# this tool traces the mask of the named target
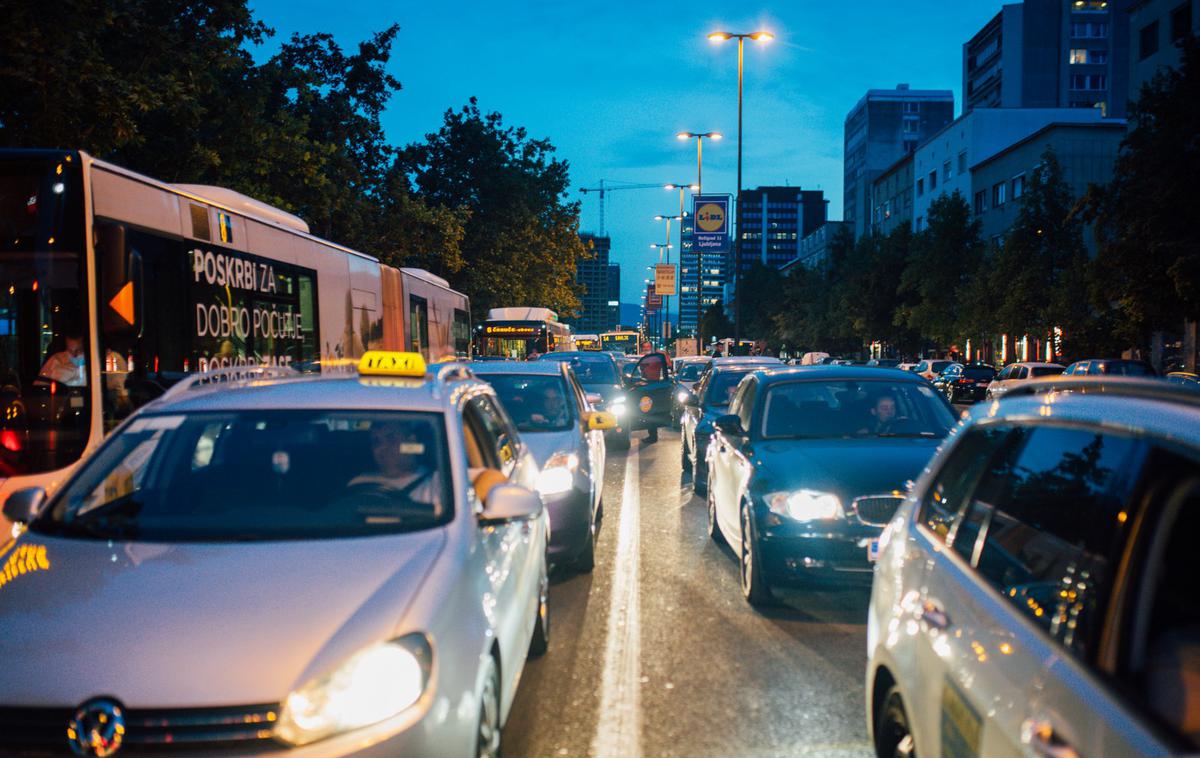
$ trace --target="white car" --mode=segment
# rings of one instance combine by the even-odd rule
[[[985,391],[985,399],[990,401],[998,399],[1011,389],[1025,382],[1058,375],[1065,371],[1065,367],[1057,363],[1034,362],[1021,362],[1010,364],[1000,371],[989,384]]]
[[[547,639],[547,514],[534,488],[540,472],[490,388],[459,364],[425,367],[420,354],[366,353],[359,373],[281,377],[278,368],[255,381],[215,381],[210,373],[187,380],[127,420],[48,502],[40,490],[18,490],[4,503],[5,514],[27,529],[0,551],[6,563],[1,580],[0,756],[138,752],[309,758],[496,755],[527,655],[545,650]]]
[[[930,359],[920,361],[913,367],[910,370],[921,375],[926,379],[931,382],[946,368],[956,362],[948,359]]]
[[[999,404],[973,409],[929,465],[882,535],[867,624],[866,712],[878,756],[1159,756],[1200,750],[1200,555],[1194,547],[1200,534],[1200,402],[1193,392],[1146,381],[1083,380],[1027,388]]]

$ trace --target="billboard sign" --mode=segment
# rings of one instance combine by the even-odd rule
[[[729,195],[696,195],[694,199],[694,248],[702,254],[725,253],[730,252],[730,222],[729,211],[731,199]]]
[[[655,290],[659,295],[672,296],[676,294],[676,267],[672,264],[657,264],[655,267]]]

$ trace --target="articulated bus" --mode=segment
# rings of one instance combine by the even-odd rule
[[[628,355],[637,355],[640,351],[639,332],[628,330],[617,330],[604,333],[600,335],[603,351],[620,351]]]
[[[222,187],[165,184],[76,151],[0,150],[0,408],[0,502],[13,490],[27,485],[54,489],[82,456],[99,445],[107,431],[188,373],[227,367],[273,365],[309,370],[346,363],[371,348],[421,351],[429,361],[469,352],[469,302],[441,279],[421,270],[388,268],[374,258],[312,236],[302,219]]]
[[[575,346],[570,327],[560,322],[556,313],[550,309],[534,307],[509,307],[489,309],[487,322],[476,326],[475,356],[519,360],[525,360],[529,355],[574,350]]]
[[[599,334],[574,334],[575,349],[582,351],[600,351],[603,349]]]

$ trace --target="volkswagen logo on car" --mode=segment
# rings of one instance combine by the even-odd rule
[[[100,758],[113,755],[120,750],[125,732],[125,722],[123,710],[119,703],[109,698],[96,698],[86,702],[79,707],[67,726],[67,736],[72,751],[78,756],[93,756]]]

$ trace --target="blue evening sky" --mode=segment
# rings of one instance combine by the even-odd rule
[[[581,230],[594,231],[598,224],[597,199],[576,192],[603,179],[618,182],[656,183],[695,179],[695,146],[675,139],[677,131],[721,131],[727,137],[704,147],[704,191],[733,193],[736,185],[736,45],[714,45],[704,38],[710,30],[772,30],[778,38],[767,46],[746,43],[743,185],[786,184],[826,191],[832,220],[842,218],[843,118],[867,89],[907,82],[914,88],[951,88],[960,107],[961,45],[1001,8],[999,0],[860,0],[856,2],[804,0],[764,4],[761,11],[741,3],[610,0],[606,2],[445,0],[441,2],[394,1],[250,0],[258,17],[276,30],[271,49],[294,32],[330,31],[345,49],[394,22],[401,24],[389,69],[403,84],[383,116],[388,138],[398,145],[412,142],[437,129],[447,108],[458,108],[475,95],[483,109],[500,111],[508,124],[525,126],[532,136],[549,138],[571,167],[572,197],[583,199]],[[613,246],[613,261],[622,265],[622,301],[637,302],[646,266],[657,260],[649,244],[663,241],[664,230],[654,214],[678,212],[678,193],[646,188],[609,194],[606,224]]]

